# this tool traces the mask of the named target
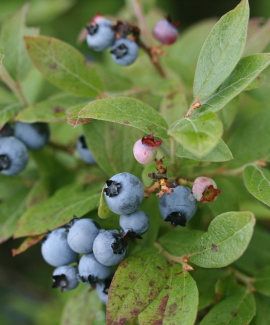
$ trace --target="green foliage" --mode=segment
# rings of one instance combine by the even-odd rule
[[[217,22],[212,19],[200,22],[181,32],[178,41],[170,47],[153,48],[149,27],[166,15],[157,10],[155,0],[143,1],[128,0],[117,16],[109,16],[111,20],[130,20],[143,30],[141,51],[135,63],[127,67],[116,66],[112,61],[108,50],[101,54],[93,52],[84,45],[78,48],[71,45],[89,18],[79,23],[64,16],[57,25],[57,32],[48,27],[55,19],[74,6],[74,17],[78,8],[85,12],[91,9],[75,1],[38,1],[24,6],[3,20],[0,35],[0,129],[8,122],[44,122],[50,124],[51,138],[46,148],[31,152],[28,166],[21,174],[11,177],[0,174],[0,241],[5,248],[11,238],[16,239],[12,252],[19,260],[21,252],[31,279],[39,281],[41,302],[33,314],[24,298],[14,298],[13,305],[26,310],[27,324],[64,325],[184,324],[189,325],[233,324],[269,324],[270,237],[268,229],[270,216],[269,127],[269,73],[270,53],[263,53],[270,43],[270,25],[268,20],[263,26],[260,19],[249,20],[249,0],[243,0]],[[53,293],[48,289],[52,270],[37,262],[41,267],[34,265],[40,254],[37,243],[43,239],[48,231],[66,225],[74,216],[93,218],[105,229],[119,229],[119,216],[109,210],[104,199],[104,183],[113,175],[122,172],[132,173],[142,180],[146,196],[140,208],[150,217],[150,228],[142,237],[129,244],[127,256],[118,266],[113,267],[114,275],[109,291],[107,308],[100,301],[94,289],[82,283],[73,292]],[[134,159],[133,146],[138,139],[150,134],[163,141],[157,152],[157,159],[162,159],[167,170],[163,175],[169,183],[177,182],[191,188],[195,179],[200,176],[212,177],[221,193],[214,202],[198,203],[198,210],[185,229],[164,222],[160,215],[157,197],[154,192],[158,162],[142,165]],[[79,159],[75,144],[82,133],[96,161],[96,165],[88,165]],[[27,26],[26,22],[41,24],[49,36],[40,36],[37,28]],[[19,278],[20,266],[15,266],[16,272],[11,272],[12,280]],[[159,56],[161,48],[168,54],[163,58]],[[58,39],[63,29],[66,36],[64,40]],[[0,296],[9,291],[0,287]],[[0,311],[0,317],[5,321],[7,316]],[[37,293],[25,293],[36,298]],[[39,255],[30,255],[36,249]],[[27,287],[28,279],[20,291]]]

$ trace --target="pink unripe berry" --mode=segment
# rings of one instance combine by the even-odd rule
[[[216,184],[212,179],[205,177],[199,177],[195,179],[192,189],[193,195],[197,201],[201,203],[208,202],[213,202],[216,198],[221,192],[221,191],[217,189],[217,185]]]
[[[157,151],[157,147],[161,145],[162,141],[156,141],[154,140],[154,136],[152,134],[138,140],[134,145],[133,150],[134,156],[137,161],[142,164],[147,164],[153,162],[156,156]]]
[[[174,24],[167,20],[161,20],[156,23],[153,29],[153,35],[160,43],[164,44],[169,45],[173,44],[176,40],[178,36],[178,31],[174,25]],[[178,24],[176,23],[175,23],[176,25]]]

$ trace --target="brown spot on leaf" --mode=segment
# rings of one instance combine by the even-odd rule
[[[61,112],[64,111],[64,108],[58,107],[59,106],[53,108],[53,112],[56,113],[56,114]]]
[[[175,315],[175,311],[176,311],[178,307],[176,303],[173,303],[173,304],[169,306],[169,313],[172,317],[173,316]]]
[[[56,68],[57,70],[57,64],[55,62],[49,65],[49,69],[55,70]]]
[[[128,121],[124,121],[124,124],[129,125],[131,123]]]
[[[162,267],[158,266],[155,267],[159,270],[162,270]]]
[[[235,311],[231,313],[232,317],[236,317],[238,313]]]
[[[155,281],[151,280],[149,283],[149,286],[152,287],[155,285]]]
[[[216,252],[218,252],[218,248],[217,245],[213,244],[212,243],[211,250],[211,251]]]

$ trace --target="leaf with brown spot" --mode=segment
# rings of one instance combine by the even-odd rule
[[[235,294],[215,305],[210,311],[204,318],[200,324],[201,325],[215,325],[219,324],[234,325],[240,325],[249,324],[255,314],[256,309],[255,302],[253,295],[248,290],[244,290],[240,293]]]
[[[165,286],[157,297],[143,312],[139,314],[139,319],[140,325],[156,325],[160,324],[164,325],[177,324],[193,325],[196,318],[198,305],[198,290],[195,282],[188,272],[182,272],[182,266],[178,264],[174,264],[170,269],[170,276]]]
[[[122,325],[132,319],[148,306],[158,295],[166,283],[166,278],[168,274],[168,263],[159,251],[154,248],[149,249],[144,249],[126,259],[119,265],[112,282],[109,292],[109,299],[107,307],[107,325]],[[150,281],[155,281],[155,286],[149,286]],[[157,264],[161,269],[157,269]]]
[[[17,249],[12,249],[12,256],[15,256],[21,253],[22,253],[32,246],[36,244],[42,240],[45,236],[45,234],[42,234],[40,235],[28,237],[25,239]]]
[[[102,302],[98,297],[95,290],[91,291],[89,286],[85,285],[80,285],[73,293],[70,298],[67,302],[64,308],[60,325],[88,325],[92,324],[95,319],[97,315],[101,310],[102,306]]]
[[[33,63],[46,79],[56,86],[70,93],[78,96],[95,97],[101,94],[103,87],[100,79],[96,73],[95,69],[86,64],[84,56],[76,49],[70,45],[64,42],[54,38],[46,36],[35,36],[37,37],[26,36],[24,38],[28,53]]]

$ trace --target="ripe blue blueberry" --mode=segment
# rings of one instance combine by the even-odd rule
[[[112,276],[109,277],[104,280],[104,281],[97,283],[96,288],[97,293],[101,301],[105,304],[107,304],[108,300],[108,294],[110,286],[112,280]]]
[[[55,269],[52,276],[53,279],[53,283],[52,287],[55,288],[59,288],[62,292],[71,290],[77,287],[78,283],[79,283],[77,277],[78,272],[76,267],[65,265],[66,266],[61,266]]]
[[[134,232],[137,234],[142,234],[146,232],[148,230],[150,221],[149,218],[145,212],[140,210],[136,210],[136,211],[130,214],[122,215],[120,216],[119,223],[124,233],[126,233],[129,231]]]
[[[0,138],[3,137],[12,136],[14,135],[14,131],[10,124],[8,123],[6,123],[0,130]]]
[[[159,200],[159,206],[160,212],[164,220],[171,223],[176,226],[177,225],[186,226],[186,222],[190,220],[196,212],[197,206],[197,202],[194,197],[191,191],[188,187],[182,186],[177,186],[172,194],[168,195],[163,195]]]
[[[93,246],[93,252],[98,262],[102,263],[101,264],[109,266],[118,264],[125,258],[127,250],[127,240],[123,239],[121,233],[116,230],[109,230],[105,231],[101,231],[95,239]]]
[[[128,214],[132,213],[138,209],[143,200],[144,196],[144,189],[143,185],[139,179],[135,176],[129,173],[124,172],[115,175],[108,180],[105,187],[104,192],[104,198],[107,205],[110,210],[119,215],[124,214]]]
[[[42,244],[41,251],[43,257],[46,262],[51,265],[56,267],[66,265],[77,261],[78,254],[72,250],[69,246],[67,242],[67,232],[65,228],[58,228],[48,233],[45,239]]]
[[[7,175],[15,175],[22,171],[26,167],[28,160],[28,152],[26,146],[18,139],[14,137],[0,137],[0,173]]]
[[[132,64],[136,59],[138,55],[139,48],[136,42],[128,38],[123,38],[116,40],[112,47],[110,52],[114,61],[115,62],[120,65],[125,66]]]
[[[111,21],[104,19],[102,19],[97,22],[93,21],[89,26],[85,26],[88,32],[86,39],[88,46],[95,51],[102,51],[104,50],[113,44],[115,40],[115,34],[112,28],[110,27],[113,25]]]
[[[85,138],[83,134],[81,134],[77,142],[77,149],[80,156],[82,160],[88,164],[94,164],[96,163],[92,153],[88,148],[87,144],[85,140]]]
[[[93,286],[98,282],[99,282],[106,279],[111,273],[111,268],[102,264],[97,261],[93,253],[89,253],[91,254],[86,254],[82,256],[78,264],[79,278],[83,283],[87,283]]]
[[[33,150],[38,150],[42,148],[48,143],[50,134],[48,124],[40,122],[34,123],[30,123],[16,122],[15,125],[15,136],[19,139],[26,145],[28,149]]]
[[[70,247],[73,251],[84,254],[93,252],[93,244],[94,240],[99,233],[100,227],[98,223],[92,219],[88,219],[86,218],[82,219],[74,218],[68,225],[69,228],[68,233],[67,240]]]

